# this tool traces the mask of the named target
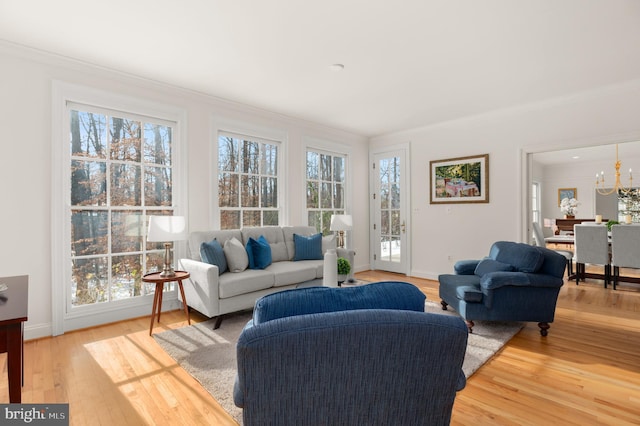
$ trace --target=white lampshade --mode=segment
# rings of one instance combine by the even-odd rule
[[[347,231],[352,229],[353,224],[351,215],[345,215],[332,215],[331,219],[330,230],[333,231]]]
[[[164,242],[185,240],[187,237],[186,222],[184,216],[149,216],[149,223],[148,228],[147,241],[152,242]]]

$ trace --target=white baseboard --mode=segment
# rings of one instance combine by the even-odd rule
[[[25,325],[24,330],[24,341],[31,340],[46,337],[52,336],[52,323],[42,323],[44,324],[29,325]]]
[[[151,312],[151,306],[141,306],[133,309],[129,309],[125,311],[109,312],[92,316],[93,321],[84,319],[80,321],[68,320],[67,327],[67,331],[72,331],[76,329],[97,326],[110,323],[139,317],[148,316],[150,322]],[[53,323],[43,323],[41,324],[25,324],[24,331],[24,341],[53,336]],[[162,312],[174,310],[178,309],[182,309],[182,303],[177,299],[163,300]]]
[[[426,271],[412,270],[411,272],[411,276],[419,278],[432,280],[437,281],[440,274],[432,272]]]

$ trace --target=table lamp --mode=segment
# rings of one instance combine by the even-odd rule
[[[332,215],[331,220],[330,227],[330,231],[338,231],[338,247],[344,248],[344,232],[352,229],[352,216],[344,214],[342,215]]]
[[[176,275],[172,265],[172,260],[171,245],[173,241],[185,240],[187,238],[186,225],[184,216],[149,216],[149,221],[147,239],[148,242],[164,242],[165,251],[164,258],[164,266],[160,277],[171,277]]]

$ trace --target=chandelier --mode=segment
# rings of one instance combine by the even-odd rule
[[[599,194],[604,195],[609,195],[615,193],[620,193],[626,195],[633,191],[632,178],[632,171],[633,170],[629,169],[629,184],[627,188],[623,186],[620,181],[620,171],[621,163],[618,158],[618,144],[616,144],[616,151],[615,174],[615,182],[613,188],[609,189],[605,189],[605,185],[604,170],[600,173],[596,173],[596,189]]]

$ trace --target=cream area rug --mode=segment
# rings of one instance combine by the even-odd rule
[[[467,348],[463,365],[463,370],[467,379],[494,355],[516,334],[524,327],[524,323],[517,322],[475,321],[474,320],[473,333],[469,334],[468,339]],[[442,310],[441,304],[427,300],[425,303],[425,311],[438,314],[453,315],[459,315],[449,306],[447,311]]]
[[[250,319],[252,314],[249,310],[226,317],[219,329],[213,330],[215,319],[189,326],[152,335],[158,344],[204,387],[238,423],[242,425],[242,411],[233,402],[233,389],[236,373],[236,342],[243,328]],[[466,377],[470,376],[504,346],[505,343],[523,327],[523,323],[508,323],[476,321],[472,332],[469,336],[463,368]],[[427,301],[424,308],[428,312],[449,315],[458,315],[449,307],[449,311],[443,311],[439,303]]]

